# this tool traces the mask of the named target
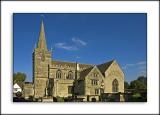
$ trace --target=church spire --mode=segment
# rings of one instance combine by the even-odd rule
[[[42,19],[41,26],[41,27],[39,35],[38,48],[38,49],[42,49],[47,50],[46,40],[45,35],[45,33],[43,21]]]

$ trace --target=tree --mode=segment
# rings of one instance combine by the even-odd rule
[[[129,88],[129,84],[126,80],[124,83],[124,89],[128,89]]]
[[[141,76],[140,76],[135,80],[131,81],[130,84],[129,89],[135,89],[131,92],[133,93],[131,97],[130,96],[128,101],[135,102],[146,102],[147,98],[147,77]]]
[[[133,80],[135,81],[131,81],[130,86],[129,88],[132,89],[146,89],[147,87],[144,83],[138,80]]]
[[[13,76],[13,83],[22,82],[24,82],[26,78],[26,74],[25,73],[17,72],[18,73],[14,73]]]
[[[137,79],[137,80],[143,82],[146,86],[147,84],[147,77],[141,76],[140,75]]]
[[[140,76],[135,80],[131,81],[130,84],[129,89],[147,89],[147,78],[148,77]]]

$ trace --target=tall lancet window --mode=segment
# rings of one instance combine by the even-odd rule
[[[119,88],[118,89],[119,85],[117,79],[114,79],[112,83],[112,92],[118,92]]]
[[[74,72],[70,71],[68,73],[67,79],[73,79],[73,73]]]
[[[56,74],[56,78],[59,79],[61,79],[61,70],[57,70]]]

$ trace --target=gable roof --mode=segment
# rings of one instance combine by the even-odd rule
[[[79,80],[84,80],[84,79],[94,67],[89,67],[91,68],[88,68],[80,72],[80,76]]]
[[[115,60],[114,60],[101,64],[94,66],[92,66],[80,72],[80,76],[79,80],[84,80],[84,79],[91,71],[95,66],[99,71],[100,71],[103,76],[105,74],[102,74],[106,71]]]
[[[115,60],[114,60],[101,64],[97,65],[98,69],[100,70],[102,74],[105,73],[105,72]]]

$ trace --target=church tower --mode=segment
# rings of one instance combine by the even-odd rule
[[[36,47],[35,48],[33,52],[33,75],[34,91],[34,97],[36,98],[40,97],[44,97],[46,94],[46,89],[49,76],[49,68],[51,64],[51,51],[48,50],[47,47],[45,35],[44,24],[43,25],[43,21],[42,19],[41,26],[39,36],[38,46]]]

